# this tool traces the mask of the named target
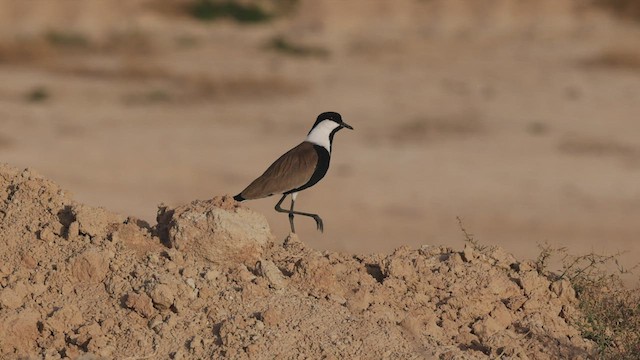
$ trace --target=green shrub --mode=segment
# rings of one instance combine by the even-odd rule
[[[205,21],[210,21],[222,18],[229,18],[241,23],[255,23],[264,22],[272,19],[274,15],[255,4],[243,4],[230,0],[223,1],[207,0],[196,0],[190,5],[189,10],[190,14],[197,19]]]

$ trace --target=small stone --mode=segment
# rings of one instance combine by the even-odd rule
[[[267,326],[268,326],[272,327],[277,325],[282,319],[282,315],[278,309],[271,307],[261,313],[261,318],[263,323]]]
[[[548,292],[549,286],[549,281],[544,278],[534,271],[530,271],[525,273],[520,276],[519,282],[526,295],[530,296],[535,295],[541,295]]]
[[[258,262],[256,269],[258,274],[268,280],[271,287],[275,289],[283,289],[286,285],[286,281],[282,273],[278,267],[271,261],[267,260],[262,260]]]
[[[194,289],[196,288],[195,284],[195,280],[193,278],[189,278],[185,280],[185,281],[189,287],[192,287],[190,288]]]
[[[156,308],[160,310],[165,310],[169,308],[173,305],[175,296],[174,290],[170,286],[166,284],[157,284],[149,294]]]
[[[76,238],[79,234],[79,224],[76,220],[69,225],[67,232],[67,240],[72,240]]]
[[[213,281],[217,279],[220,275],[220,273],[219,271],[215,269],[211,269],[206,272],[205,271],[204,278],[209,281]]]
[[[474,252],[473,248],[470,244],[466,243],[464,247],[463,254],[463,260],[467,262],[471,262],[474,258]]]
[[[9,309],[16,309],[20,307],[22,303],[23,296],[20,296],[17,291],[11,288],[6,288],[1,290],[0,291],[0,305]]]
[[[81,282],[92,283],[101,283],[106,276],[109,266],[108,256],[97,250],[91,249],[86,251],[76,258],[73,263],[72,270],[73,275]]]
[[[510,297],[506,300],[506,304],[507,308],[513,311],[520,309],[527,300],[528,299],[526,296],[520,295],[516,295],[511,297]]]
[[[513,317],[511,313],[501,301],[496,306],[492,311],[490,315],[502,328],[507,328],[513,322]]]
[[[155,313],[151,299],[148,295],[144,293],[138,294],[134,292],[127,293],[127,298],[125,302],[126,306],[146,318],[151,318]]]
[[[181,252],[175,249],[176,248],[171,248],[166,251],[166,253],[170,260],[178,265],[182,265],[184,262],[184,258]]]
[[[161,315],[158,314],[151,319],[148,324],[149,328],[153,329],[162,324],[163,323],[163,319]]]
[[[105,238],[109,230],[109,225],[116,224],[120,224],[125,221],[125,217],[102,208],[95,208],[80,204],[76,204],[72,210],[79,226],[79,232],[92,238],[101,239]]]
[[[486,340],[496,333],[505,329],[506,327],[497,322],[493,317],[489,316],[485,318],[477,321],[472,327],[473,333],[482,339]]]
[[[256,279],[256,276],[248,270],[248,269],[245,265],[241,264],[240,264],[233,270],[236,279],[240,280],[240,282],[247,283],[251,282]]]
[[[341,305],[345,305],[347,302],[347,300],[343,297],[339,295],[335,294],[329,294],[327,298],[328,298],[328,300],[335,302]]]
[[[562,279],[552,283],[550,288],[555,295],[561,300],[565,302],[569,302],[570,303],[575,302],[576,298],[576,294],[574,289],[570,282],[566,279]]]
[[[72,304],[62,307],[54,312],[46,321],[47,326],[58,333],[71,332],[78,326],[84,322],[82,314],[76,305]]]
[[[147,258],[148,258],[149,263],[154,264],[159,264],[160,262],[160,258],[158,254],[156,253],[149,253]]]
[[[49,226],[47,226],[40,230],[39,235],[39,239],[48,242],[53,242],[55,241],[57,237]]]
[[[358,289],[353,295],[348,298],[346,305],[351,311],[356,312],[361,312],[365,310],[370,306],[372,299],[371,293],[365,289]]]

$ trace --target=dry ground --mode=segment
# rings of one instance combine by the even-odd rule
[[[495,1],[479,6],[473,1],[340,1],[300,1],[294,13],[266,24],[246,26],[226,20],[204,23],[145,1],[28,2],[0,0],[0,159],[20,167],[31,166],[73,192],[80,201],[153,220],[158,202],[174,205],[238,192],[276,157],[302,139],[318,112],[339,110],[356,131],[337,135],[331,171],[321,184],[298,197],[299,208],[320,213],[325,220],[326,234],[316,234],[312,220],[298,219],[302,239],[313,248],[359,252],[387,251],[399,245],[444,244],[459,246],[463,240],[455,216],[483,242],[502,246],[519,256],[534,257],[540,242],[569,247],[573,252],[628,252],[621,259],[629,267],[639,259],[640,167],[640,35],[637,28],[578,1]],[[264,213],[279,238],[289,230],[286,217],[270,211],[277,198],[247,204]],[[284,49],[268,49],[277,37],[308,51],[309,56],[296,56]]]
[[[532,261],[519,261],[499,247],[481,249],[467,246],[461,252],[442,246],[402,247],[390,254],[357,255],[314,250],[292,234],[283,241],[273,237],[264,216],[239,206],[231,197],[220,197],[207,201],[197,201],[175,208],[163,208],[160,222],[154,228],[138,220],[75,202],[66,191],[33,171],[25,171],[0,164],[0,355],[1,359],[301,359],[491,359],[504,356],[511,359],[588,358],[598,350],[593,342],[584,339],[575,324],[581,317],[571,282],[541,275]]]

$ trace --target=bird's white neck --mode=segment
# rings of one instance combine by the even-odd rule
[[[324,147],[331,154],[331,141],[330,136],[333,130],[340,126],[339,124],[333,121],[329,120],[323,120],[314,127],[309,133],[306,139],[308,142]]]

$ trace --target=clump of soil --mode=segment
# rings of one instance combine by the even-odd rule
[[[34,357],[49,359],[76,358],[87,353],[99,358],[251,358],[262,359],[295,357],[336,359],[341,358],[492,358],[500,355],[521,359],[588,358],[592,346],[567,322],[575,311],[575,295],[568,281],[551,281],[537,272],[530,262],[520,262],[499,248],[454,250],[438,246],[424,246],[419,249],[400,248],[392,254],[355,255],[311,250],[293,234],[281,242],[275,242],[263,217],[222,197],[209,201],[197,201],[175,209],[160,208],[158,225],[151,227],[144,222],[74,202],[64,190],[30,170],[22,171],[0,164],[0,358]]]

